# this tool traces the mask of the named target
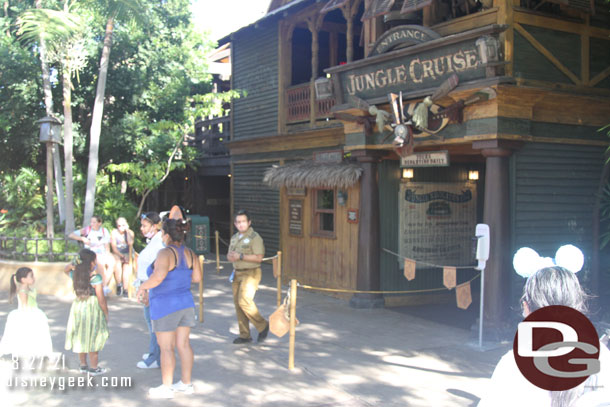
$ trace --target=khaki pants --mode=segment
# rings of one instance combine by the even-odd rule
[[[236,271],[232,285],[234,303],[236,311],[239,329],[239,337],[246,339],[250,338],[250,333],[249,322],[251,322],[259,332],[263,331],[267,327],[268,323],[260,314],[254,301],[254,297],[258,288],[262,273],[260,268],[241,271]]]

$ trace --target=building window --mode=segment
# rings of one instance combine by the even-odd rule
[[[331,189],[315,189],[313,196],[314,204],[312,205],[314,210],[313,217],[313,229],[312,227],[313,234],[326,237],[335,237],[335,191]]]

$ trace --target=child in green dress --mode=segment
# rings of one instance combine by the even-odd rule
[[[65,348],[79,354],[80,372],[98,375],[105,373],[107,369],[98,366],[98,353],[104,346],[109,335],[107,326],[108,316],[108,308],[103,292],[101,275],[95,273],[96,263],[96,254],[90,250],[84,249],[79,252],[80,263],[76,264],[73,271],[70,271],[76,296],[71,308],[66,333]],[[90,367],[87,363],[87,355],[89,355]]]

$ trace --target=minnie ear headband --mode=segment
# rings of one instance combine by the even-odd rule
[[[546,267],[560,266],[574,273],[576,273],[582,269],[584,262],[584,256],[581,250],[572,245],[563,245],[556,252],[554,260],[548,257],[540,257],[536,251],[527,247],[523,247],[516,252],[513,258],[513,266],[516,272],[522,277],[527,278],[534,274],[539,270]]]

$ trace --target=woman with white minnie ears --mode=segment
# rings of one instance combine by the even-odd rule
[[[600,342],[600,371],[576,387],[563,391],[549,391],[536,386],[526,379],[518,368],[513,351],[507,352],[497,364],[485,393],[478,405],[480,407],[524,406],[549,407],[577,407],[606,406],[610,405],[610,350]],[[582,267],[584,262],[582,252],[573,246],[567,245],[558,250],[554,260],[549,258],[542,258],[531,248],[522,248],[514,255],[513,266],[518,274],[527,278],[521,299],[521,305],[524,318],[541,308],[553,305],[560,305],[572,308],[582,313],[587,313],[586,301],[588,297],[581,287],[576,274]]]

